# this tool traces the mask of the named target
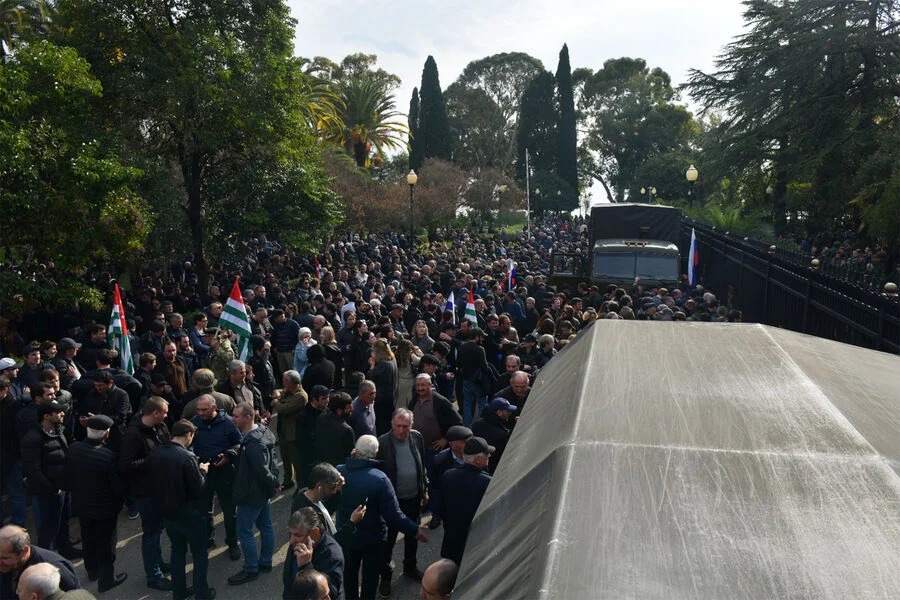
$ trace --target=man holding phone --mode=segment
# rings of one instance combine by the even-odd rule
[[[293,582],[297,574],[302,571],[313,569],[322,573],[327,577],[330,597],[333,600],[344,600],[343,580],[344,556],[341,547],[335,539],[327,533],[318,513],[312,507],[306,507],[293,512],[288,525],[290,535],[288,556],[285,561],[283,571],[283,598],[290,598]]]

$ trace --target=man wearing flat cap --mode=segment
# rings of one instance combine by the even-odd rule
[[[127,577],[126,573],[114,574],[117,538],[117,517],[127,492],[126,484],[119,472],[117,455],[104,445],[115,422],[107,415],[95,415],[86,420],[87,435],[84,440],[76,442],[70,447],[66,463],[67,486],[72,496],[72,512],[80,521],[85,566],[90,580],[99,579],[99,592],[103,593],[121,584]]]
[[[465,464],[464,455],[464,449],[466,441],[473,436],[472,430],[462,425],[456,425],[448,429],[446,436],[449,446],[436,455],[433,462],[432,470],[429,474],[430,480],[433,484],[430,489],[434,510],[429,528],[436,529],[441,526],[441,516],[442,491],[441,482],[444,475],[448,470]]]
[[[444,475],[442,481],[442,515],[445,525],[445,531],[441,551],[441,557],[450,559],[457,563],[461,564],[470,526],[492,477],[485,471],[495,449],[483,438],[474,436],[465,442],[463,453],[465,463],[457,468],[448,470]]]

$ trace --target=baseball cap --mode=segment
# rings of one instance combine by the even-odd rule
[[[489,408],[491,411],[504,410],[517,411],[518,407],[515,405],[510,404],[508,400],[504,398],[499,397],[494,399],[489,403]]]
[[[0,359],[0,371],[12,368],[21,368],[24,364],[24,362],[17,362],[13,359],[8,357]]]

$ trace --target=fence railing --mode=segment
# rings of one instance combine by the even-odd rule
[[[837,276],[832,270],[814,265],[808,260],[803,264],[794,253],[787,253],[752,240],[745,240],[700,223],[685,221],[682,225],[682,248],[688,247],[692,227],[696,233],[699,247],[701,279],[720,292],[720,299],[743,311],[745,321],[759,322],[869,348],[900,354],[900,298],[880,290],[876,291],[871,281],[864,286]]]

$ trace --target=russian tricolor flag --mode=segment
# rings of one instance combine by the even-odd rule
[[[692,228],[690,247],[688,261],[688,279],[691,286],[696,285],[697,268],[699,265],[699,254],[698,241],[697,241],[694,229]]]

